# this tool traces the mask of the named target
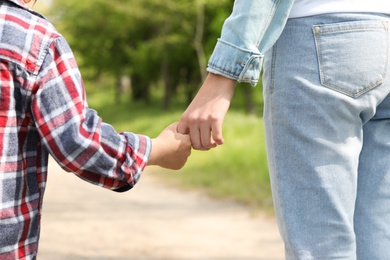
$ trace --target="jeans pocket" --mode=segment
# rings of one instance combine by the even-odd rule
[[[330,24],[314,25],[313,29],[317,52],[319,67],[321,84],[329,88],[344,94],[355,98],[372,89],[381,84],[386,76],[388,60],[389,43],[388,34],[388,22],[376,20],[364,20],[362,21],[356,21]]]

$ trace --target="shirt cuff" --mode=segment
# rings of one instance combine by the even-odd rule
[[[264,55],[260,53],[256,53],[249,50],[244,49],[222,40],[218,39],[216,46],[212,55],[209,61],[207,71],[216,74],[224,76],[231,79],[238,80],[236,81],[241,82],[250,83],[253,87],[258,83],[262,66]]]
[[[115,189],[112,191],[121,192],[125,192],[133,188],[138,182],[149,160],[152,148],[152,142],[150,137],[143,135],[128,133],[126,133],[129,146],[134,148],[134,152],[133,156],[128,157],[127,162],[121,167],[124,167],[123,172],[134,172],[131,176],[131,183],[127,183],[123,186]]]

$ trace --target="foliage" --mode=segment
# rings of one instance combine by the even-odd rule
[[[203,33],[204,46],[207,46],[205,56],[210,56],[212,47],[219,35],[223,20],[229,15],[233,3],[227,0],[163,0],[96,0],[92,1],[82,0],[69,0],[67,1],[54,1],[51,14],[55,19],[55,23],[68,40],[77,57],[85,79],[94,79],[103,73],[117,79],[117,86],[119,86],[121,77],[126,74],[132,78],[132,98],[149,100],[151,86],[162,84],[167,90],[164,98],[169,99],[178,92],[177,88],[182,86],[189,102],[200,82],[200,73],[194,44],[197,22],[197,8],[193,8],[201,1],[205,4],[205,21]]]

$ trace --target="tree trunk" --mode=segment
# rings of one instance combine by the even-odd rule
[[[121,84],[122,84],[121,80],[122,76],[121,73],[118,73],[116,77],[115,90],[115,99],[114,99],[116,104],[120,104],[121,102],[122,88]]]
[[[244,92],[245,100],[246,112],[251,115],[255,115],[256,114],[254,102],[253,97],[253,87],[245,86],[244,87]]]
[[[195,35],[194,44],[197,55],[202,82],[205,80],[207,74],[206,69],[207,65],[204,51],[203,46],[204,24],[205,16],[204,5],[204,0],[197,0],[197,16],[196,31]]]
[[[166,58],[164,58],[161,65],[161,74],[163,79],[164,89],[164,95],[163,102],[162,106],[163,110],[167,110],[169,108],[171,99],[172,91],[173,85],[172,87],[172,82],[169,75],[169,65]]]
[[[132,100],[136,101],[139,100],[143,100],[147,103],[149,102],[150,96],[148,83],[144,82],[140,76],[136,74],[134,74],[129,78],[131,79],[130,83],[131,89],[131,96]]]

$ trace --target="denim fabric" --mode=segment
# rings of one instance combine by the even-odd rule
[[[270,49],[280,35],[287,20],[291,8],[294,0],[235,0],[234,7],[232,13],[229,18],[225,21],[222,31],[221,37],[218,41],[208,65],[208,71],[217,74],[242,82],[246,82],[252,85],[256,85],[259,79],[263,61],[263,53]]]
[[[345,14],[339,13],[289,19],[282,34],[271,50],[265,54],[263,83],[265,104],[264,117],[267,141],[267,150],[275,208],[281,233],[286,249],[286,259],[390,259],[390,118],[389,37],[388,26],[390,22],[390,16],[378,14]]]

